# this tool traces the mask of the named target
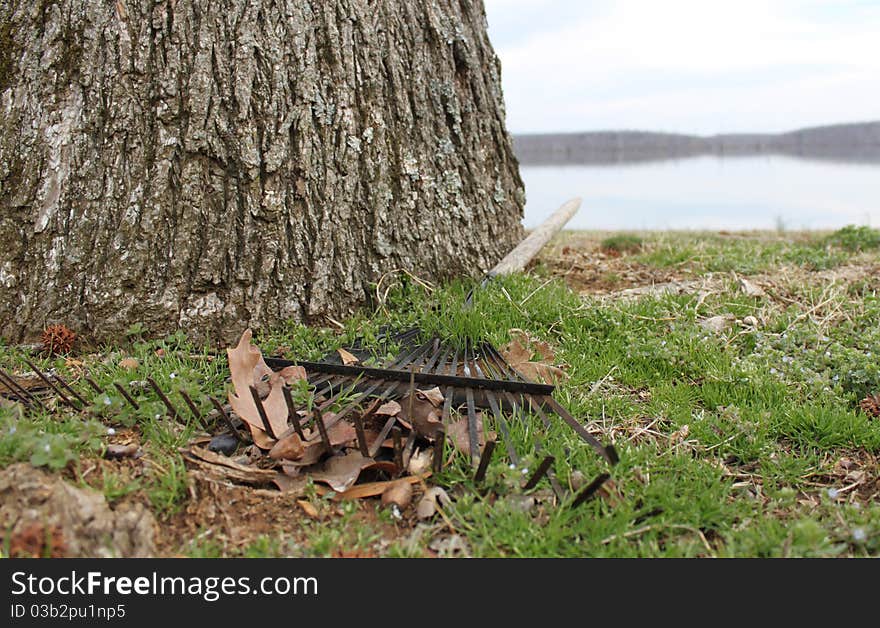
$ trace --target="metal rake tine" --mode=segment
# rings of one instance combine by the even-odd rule
[[[75,410],[79,411],[80,409],[65,395],[63,391],[58,388],[40,369],[26,358],[22,358],[34,371],[39,378],[45,383],[69,406]]]
[[[480,458],[480,462],[474,477],[474,481],[478,483],[482,482],[484,479],[493,453],[495,448],[496,442],[495,440],[490,440],[486,442]]]
[[[398,426],[394,426],[391,431],[393,442],[394,462],[398,469],[398,473],[402,473],[403,469],[403,456],[402,437],[400,428]]]
[[[172,404],[168,398],[160,388],[153,378],[147,376],[146,380],[151,386],[165,406],[169,413],[170,418],[174,419],[178,419],[182,416]]]
[[[356,433],[359,450],[362,456],[367,457],[370,455],[365,433],[363,419],[361,415],[355,414],[354,418],[354,422]]]
[[[288,419],[292,424],[295,431],[301,440],[305,440],[305,436],[297,412],[296,412],[290,389],[288,386],[284,385],[282,388],[283,395],[288,409]]]
[[[209,425],[189,395],[182,389],[178,389],[179,393],[199,424],[204,427],[206,431],[210,431],[210,427]]]
[[[315,406],[314,411],[315,421],[326,452],[330,453],[332,451],[332,447],[327,430],[327,426],[324,422],[323,416],[321,410]]]
[[[522,488],[524,490],[529,490],[535,487],[540,480],[550,469],[555,460],[554,456],[548,454],[542,461],[538,467]]]
[[[26,406],[30,405],[32,402],[36,402],[44,411],[46,408],[38,398],[23,387],[13,378],[15,377],[4,370],[0,368],[0,381],[4,381],[9,389],[18,397],[19,401],[23,402]]]
[[[382,445],[382,444],[390,432],[396,421],[396,417],[391,416],[386,422],[374,443],[372,448],[369,453],[369,457],[375,457]]]
[[[241,435],[238,430],[234,425],[223,407],[217,399],[211,396],[207,397],[219,414],[219,415],[230,430],[240,443],[246,443],[246,440]]]
[[[446,439],[445,431],[440,431],[434,442],[433,453],[433,472],[438,473],[442,470],[445,445],[445,437]]]
[[[472,466],[475,461],[474,455],[479,449],[479,438],[477,420],[473,389],[470,387],[465,388],[466,402],[466,406],[468,422],[468,434],[470,446],[470,462]],[[463,367],[465,376],[470,377],[471,373],[470,360],[470,342],[468,339],[465,345]]]
[[[139,404],[133,399],[125,388],[117,382],[113,382],[114,386],[121,395],[135,410],[139,410],[140,408]]]
[[[504,417],[494,391],[485,390],[484,392],[494,416],[497,418],[498,425],[504,439],[505,446],[507,449],[509,458],[516,466],[520,463],[514,447],[507,423]],[[474,368],[478,376],[482,378],[485,377],[476,357],[473,362]]]
[[[58,382],[68,391],[85,407],[89,406],[89,402],[87,401],[75,390],[59,375],[56,374],[52,377]]]
[[[275,434],[273,429],[270,423],[261,399],[257,390],[254,386],[249,386],[249,388],[257,410],[266,432],[273,440],[278,438]]]
[[[591,498],[602,485],[610,478],[610,474],[606,473],[602,473],[589,485],[580,492],[572,503],[571,507],[575,508]]]
[[[96,393],[100,394],[104,394],[104,390],[89,376],[83,376],[83,378]]]

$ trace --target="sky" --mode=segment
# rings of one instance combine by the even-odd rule
[[[501,60],[508,129],[514,133],[631,129],[706,134],[733,132],[780,132],[808,126],[880,119],[880,0],[485,0],[491,42]]]

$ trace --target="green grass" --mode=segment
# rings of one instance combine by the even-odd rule
[[[431,290],[404,276],[383,303],[344,322],[344,330],[313,329],[289,322],[254,339],[269,354],[282,347],[288,356],[314,359],[359,337],[374,339],[384,325],[402,329],[415,325],[447,339],[484,338],[501,347],[509,338],[508,330],[518,327],[551,344],[569,375],[554,396],[619,450],[621,462],[613,471],[615,499],[596,499],[577,508],[540,502],[525,512],[518,501],[523,474],[498,452],[482,486],[477,487],[462,455],[430,481],[448,487],[455,500],[430,532],[420,532],[391,518],[375,501],[346,504],[319,522],[305,519],[296,535],[258,538],[245,547],[228,548],[208,535],[190,540],[180,551],[191,556],[326,556],[349,550],[393,556],[425,555],[431,538],[451,526],[475,556],[876,556],[880,551],[880,505],[865,487],[879,474],[875,457],[880,451],[880,422],[862,414],[857,403],[866,393],[880,391],[880,299],[870,276],[844,281],[814,273],[849,263],[878,263],[867,233],[845,231],[841,236],[757,234],[732,237],[713,234],[656,234],[644,237],[638,262],[658,267],[682,266],[696,276],[719,271],[772,276],[775,269],[796,267],[801,274],[764,297],[748,297],[731,285],[707,295],[646,296],[634,301],[578,297],[561,280],[533,274],[499,279],[475,293],[472,308],[460,307],[473,284],[462,280]],[[177,451],[198,431],[191,417],[183,424],[170,422],[151,390],[136,385],[148,371],[165,389],[184,387],[208,410],[203,394],[222,395],[226,385],[223,359],[211,360],[181,336],[143,341],[135,329],[127,347],[107,347],[88,369],[104,388],[116,380],[133,389],[143,409],[134,413],[112,394],[104,398],[77,384],[102,421],[63,412],[23,415],[0,408],[0,430],[13,436],[0,439],[0,465],[24,459],[58,469],[99,453],[108,427],[135,426],[151,462],[137,484],[108,472],[98,484],[110,499],[123,499],[140,489],[162,518],[179,513],[189,499],[184,465]],[[555,473],[564,486],[576,469],[589,479],[606,468],[568,426],[554,419],[548,429],[531,417],[511,422],[511,445],[532,469],[545,452],[556,456]],[[868,479],[858,486],[834,465],[843,457],[858,460]],[[707,317],[730,314],[736,319],[727,330],[715,333],[699,325]],[[136,356],[142,366],[134,372],[118,367],[122,356]],[[15,348],[0,348],[4,367],[16,363]],[[41,364],[71,374],[62,359]],[[756,328],[741,321],[748,315],[761,321]],[[48,444],[52,456],[38,454]],[[536,495],[548,492],[545,480]]]

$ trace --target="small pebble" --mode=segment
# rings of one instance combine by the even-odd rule
[[[214,452],[221,453],[228,456],[235,452],[238,446],[238,440],[231,434],[227,433],[223,433],[212,438],[208,445],[208,449]]]
[[[839,495],[839,491],[837,489],[833,488],[829,488],[828,490],[827,488],[827,494],[829,498],[833,499],[837,499]]]
[[[107,434],[111,436],[115,435],[116,434],[116,430],[114,428],[110,427],[107,430]]]
[[[865,530],[862,528],[855,528],[852,533],[853,539],[858,542],[864,542],[867,537]]]

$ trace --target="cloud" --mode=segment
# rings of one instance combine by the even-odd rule
[[[570,3],[564,11],[556,1],[547,6],[522,0],[486,0],[491,37],[501,58],[509,127],[516,132],[616,128],[642,128],[710,133],[740,130],[784,130],[801,125],[876,118],[880,92],[876,79],[880,71],[880,49],[873,26],[880,23],[880,2],[843,2],[795,0],[722,2],[703,0],[624,0],[616,2]]]

